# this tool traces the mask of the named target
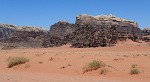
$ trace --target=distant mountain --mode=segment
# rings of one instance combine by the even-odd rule
[[[43,37],[47,35],[48,31],[41,28],[30,26],[18,26],[6,24],[0,24],[0,48],[4,49],[23,48],[33,48],[42,47],[43,39]]]
[[[13,34],[17,32],[47,32],[47,31],[41,28],[30,26],[18,26],[7,24],[0,24],[0,38],[8,38],[13,37]]]

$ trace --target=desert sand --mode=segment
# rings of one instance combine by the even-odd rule
[[[2,50],[0,50],[0,82],[150,82],[150,43],[146,43],[141,41],[140,43],[136,43],[129,40],[125,41],[127,42],[119,42],[116,46],[110,47],[87,48],[70,48],[70,44],[60,47],[47,48],[25,49]],[[89,62],[93,61],[94,60],[102,61],[108,66],[104,68],[108,70],[109,71],[105,74],[100,74],[100,69],[87,72],[83,74],[83,67]],[[18,56],[30,58],[30,61],[24,64],[22,64],[15,66],[11,68],[8,68],[7,63],[8,65],[7,59],[10,57],[18,57]],[[130,73],[131,67],[133,64],[137,64],[137,68],[138,68],[140,72],[139,74],[131,75]]]

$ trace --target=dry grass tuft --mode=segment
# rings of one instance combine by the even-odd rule
[[[106,75],[105,74],[109,71],[107,69],[102,69],[100,70],[100,74]]]
[[[130,71],[131,76],[132,75],[135,74],[139,74],[140,73],[139,69],[135,68],[132,68]]]
[[[94,61],[87,63],[85,67],[83,67],[83,73],[94,70],[96,70],[102,67],[105,67],[105,64],[101,61],[92,60]]]
[[[137,64],[132,64],[130,72],[131,75],[135,74],[139,74],[140,72],[138,68],[137,70]]]
[[[10,57],[7,59],[8,63],[8,68],[10,68],[17,65],[27,63],[25,62],[29,62],[30,59],[25,57]]]

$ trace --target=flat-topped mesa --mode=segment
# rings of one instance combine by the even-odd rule
[[[76,17],[76,23],[75,23],[78,28],[75,32],[72,39],[72,46],[75,47],[82,47],[80,48],[86,47],[90,47],[107,46],[111,46],[111,44],[116,44],[118,40],[124,40],[128,38],[133,40],[136,41],[138,37],[139,38],[141,34],[141,30],[138,28],[138,24],[136,22],[132,21],[124,20],[126,19],[116,17],[112,15],[111,14],[107,16],[105,15],[92,16],[85,14],[84,14]]]
[[[99,26],[100,24],[100,26],[105,22],[106,25],[110,24],[115,25],[119,25],[121,27],[132,27],[130,26],[138,28],[138,26],[137,22],[133,21],[129,21],[122,18],[117,18],[119,17],[114,16],[111,14],[107,16],[108,15],[101,15],[103,14],[96,16],[92,16],[85,14],[83,14],[76,17],[76,23],[79,27],[83,25],[84,24],[89,24],[93,26]]]
[[[1,28],[5,28],[19,31],[37,31],[35,32],[42,31],[46,31],[46,30],[40,27],[28,26],[17,26],[9,24],[0,24],[0,25]]]
[[[115,16],[114,16],[111,14],[107,16],[108,15],[101,15],[103,14],[96,16],[92,16],[86,14],[80,15],[76,17],[76,24],[78,27],[79,28],[83,27],[87,25],[90,25],[91,27],[100,28],[102,29],[114,27],[118,27],[118,30],[119,28],[121,33],[120,34],[121,38],[123,36],[133,37],[131,36],[141,36],[141,32],[142,32],[138,26],[137,22],[131,20],[131,21],[121,18],[119,18]]]

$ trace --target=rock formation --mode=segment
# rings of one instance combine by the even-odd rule
[[[60,21],[56,23],[50,27],[50,30],[47,36],[46,35],[43,43],[43,44],[44,47],[48,47],[59,46],[67,43],[68,42],[68,38],[66,38],[66,36],[74,32],[77,28],[75,24],[72,24],[67,22],[63,20],[61,21]]]
[[[9,37],[13,37],[14,34],[16,37],[17,31],[19,33],[19,32],[23,34],[19,34],[17,36],[21,36],[24,35],[25,32],[37,32],[38,33],[38,32],[46,32],[47,31],[41,28],[33,27],[33,26],[15,26],[15,25],[9,25],[9,24],[0,24],[0,40],[1,38],[9,38]],[[23,33],[24,32],[24,33]],[[33,34],[34,34],[34,33]]]
[[[133,21],[129,21],[122,18],[118,18],[112,15],[107,15],[109,16],[104,15],[92,16],[84,14],[76,17],[76,21],[75,24],[69,24],[69,23],[64,21],[60,21],[51,26],[51,28],[49,32],[49,34],[46,38],[44,42],[44,46],[48,47],[49,46],[55,46],[62,45],[67,43],[71,43],[73,47],[81,47],[79,48],[87,47],[91,47],[106,46],[110,46],[116,43],[117,43],[118,40],[124,40],[128,38],[129,38],[135,41],[139,38],[137,37],[141,37],[141,31],[138,27],[138,25],[137,23]]]
[[[60,21],[56,23],[50,27],[50,31],[47,32],[47,31],[40,28],[25,26],[19,27],[21,26],[17,26],[5,24],[0,24],[0,42],[9,43],[11,43],[15,45],[19,44],[20,45],[30,47],[50,47],[59,46],[69,43],[73,44],[72,45],[72,47],[82,48],[87,47],[112,46],[117,43],[118,40],[124,40],[128,38],[134,40],[132,41],[136,41],[142,37],[142,32],[139,27],[138,29],[138,24],[134,21],[129,21],[122,18],[119,18],[112,15],[107,15],[109,16],[104,15],[92,16],[84,14],[76,17],[76,20],[75,24],[71,24],[65,21]],[[15,47],[17,46],[12,46]]]
[[[144,28],[143,33],[144,36],[150,35],[150,28]]]
[[[42,46],[42,39],[41,37],[45,36],[47,32],[47,31],[41,28],[26,26],[19,26],[4,24],[0,24],[0,41],[2,44],[0,45],[6,47],[4,48],[8,47],[7,48],[11,46],[12,47],[36,47]]]
[[[109,27],[116,26],[120,29],[121,32],[126,34],[128,35],[132,35],[136,33],[141,32],[141,31],[138,27],[138,26],[137,22],[133,21],[129,21],[122,18],[118,18],[112,15],[111,14],[107,16],[105,15],[92,16],[84,14],[85,15],[80,15],[76,17],[76,24],[79,28],[83,26],[84,25],[91,25],[92,27],[96,27],[100,28],[104,27],[105,28]]]
[[[103,46],[101,47],[107,46],[111,46],[111,44],[115,44],[117,41],[117,35],[118,31],[116,27],[115,26],[113,27],[102,29],[103,28],[94,27],[94,28],[90,25],[86,25],[88,26],[84,26],[80,28],[76,31],[75,31],[73,36],[72,39],[72,46],[75,47],[79,48],[90,47],[96,47]]]
[[[143,38],[142,36],[143,41],[148,42],[150,42],[150,28],[145,28],[143,31]]]
[[[56,23],[50,27],[49,35],[52,36],[58,37],[62,39],[65,37],[63,36],[67,36],[66,35],[71,33],[75,31],[77,29],[75,24],[71,24],[63,20],[61,21],[60,21],[57,23]]]
[[[112,15],[107,15],[109,16],[104,15],[92,16],[84,14],[76,17],[76,23],[75,23],[78,29],[76,30],[72,36],[72,46],[75,47],[90,47],[107,46],[111,46],[113,44],[117,43],[118,40],[126,40],[124,39],[129,38],[135,41],[140,35],[141,37],[141,31],[138,27],[138,25],[137,23],[133,21],[129,21],[122,18],[118,18]]]

